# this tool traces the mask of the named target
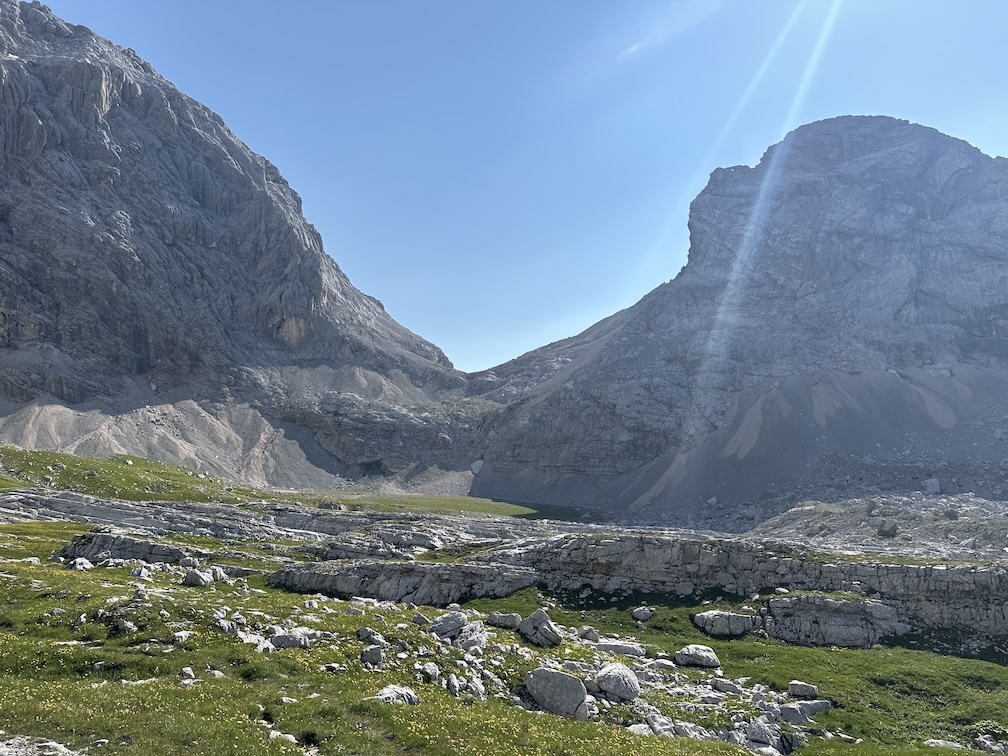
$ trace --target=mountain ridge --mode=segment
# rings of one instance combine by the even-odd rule
[[[1008,162],[926,127],[882,116],[845,116],[803,125],[769,148],[756,166],[718,168],[690,207],[689,261],[675,278],[585,331],[480,373],[462,374],[437,347],[397,324],[375,300],[352,286],[301,213],[300,198],[268,160],[250,151],[213,112],[179,92],[132,52],[59,19],[40,4],[0,0],[0,166],[0,394],[0,440],[91,454],[130,451],[254,482],[286,486],[419,485],[504,499],[592,507],[618,518],[697,524],[775,514],[798,497],[848,495],[856,486],[911,489],[943,468],[961,470],[943,485],[998,494],[1008,489],[1001,470],[1008,318]]]

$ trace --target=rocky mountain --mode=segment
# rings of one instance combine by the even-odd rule
[[[1,436],[24,445],[64,448],[90,453],[126,451],[204,466],[222,473],[276,484],[334,483],[331,473],[353,476],[370,471],[398,470],[429,457],[417,449],[450,445],[443,420],[419,419],[404,408],[431,403],[430,394],[462,385],[463,379],[440,350],[396,323],[378,301],[356,290],[323,247],[317,231],[302,217],[300,199],[270,162],[247,148],[214,113],[177,90],[133,52],[58,19],[42,4],[0,0],[0,391],[8,398]],[[398,443],[409,451],[398,454],[385,448]]]
[[[758,166],[717,169],[690,208],[690,259],[681,274],[636,304],[575,337],[543,348],[474,378],[479,393],[509,404],[487,440],[473,490],[479,494],[569,503],[590,502],[637,518],[726,525],[740,512],[757,520],[803,495],[833,498],[857,488],[920,489],[924,484],[997,496],[1006,488],[1004,428],[1008,422],[1007,319],[1008,303],[1008,160],[986,156],[966,143],[924,127],[884,117],[843,117],[802,126],[766,152]]]
[[[884,117],[843,117],[802,126],[766,152],[758,166],[717,169],[690,209],[690,261],[675,279],[578,336],[544,347],[492,370],[466,376],[453,369],[441,351],[393,321],[378,302],[352,286],[301,213],[299,198],[268,160],[251,152],[214,113],[180,92],[132,52],[57,18],[41,3],[0,2],[0,441],[88,454],[127,452],[193,466],[250,482],[294,487],[343,485],[363,478],[520,501],[574,505],[637,521],[745,528],[805,498],[835,500],[874,490],[971,491],[994,499],[1008,493],[1008,349],[1008,163],[928,128]]]

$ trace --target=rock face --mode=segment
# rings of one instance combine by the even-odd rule
[[[832,501],[872,489],[1008,495],[1002,422],[1008,414],[1008,163],[926,127],[882,117],[843,117],[802,126],[766,152],[758,166],[717,169],[690,209],[690,259],[681,273],[633,306],[574,336],[474,376],[458,374],[439,349],[394,322],[378,302],[352,287],[301,212],[299,198],[268,160],[250,151],[213,112],[181,93],[132,52],[59,19],[39,3],[0,2],[0,441],[88,454],[131,452],[261,484],[332,487],[366,476],[398,476],[402,482],[449,476],[454,490],[505,499],[596,507],[628,520],[743,529],[805,497]],[[890,521],[879,533],[897,539],[902,531]]]
[[[26,401],[46,411],[26,429],[16,416],[0,426],[0,436],[27,445],[71,448],[90,453],[129,450],[172,461],[200,463],[216,471],[254,480],[281,482],[281,462],[326,470],[316,478],[394,472],[419,462],[420,449],[443,450],[452,447],[445,416],[418,418],[409,407],[430,402],[431,392],[461,386],[462,380],[440,350],[397,324],[374,299],[356,290],[324,250],[319,235],[301,214],[301,200],[269,161],[249,150],[214,113],[177,90],[134,53],[56,17],[42,5],[0,0],[0,347],[0,392],[14,402],[2,413],[11,416]],[[88,401],[127,421],[117,423],[87,418],[79,406]],[[389,434],[398,434],[404,444],[387,444]],[[211,448],[200,451],[204,433]]]
[[[690,208],[690,260],[679,275],[637,303],[575,337],[544,347],[482,375],[483,395],[510,402],[487,441],[473,489],[478,494],[575,504],[587,501],[639,519],[725,526],[741,502],[779,499],[800,492],[836,496],[872,486],[918,491],[940,461],[963,465],[962,488],[1005,490],[1004,475],[993,481],[980,468],[1004,458],[995,438],[1008,407],[1005,326],[1008,309],[1008,163],[934,130],[884,117],[844,117],[802,126],[767,151],[758,166],[717,169]]]
[[[524,568],[501,565],[443,564],[416,562],[390,562],[361,561],[353,563],[324,562],[290,566],[273,573],[269,579],[270,586],[307,593],[318,593],[345,598],[361,595],[387,600],[434,605],[445,605],[475,597],[491,596],[503,597],[536,583],[537,577],[534,571]]]

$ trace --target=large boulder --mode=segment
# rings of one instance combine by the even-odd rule
[[[788,694],[794,698],[803,699],[814,699],[818,698],[819,693],[816,685],[797,680],[791,680],[788,686]]]
[[[454,611],[442,615],[435,619],[429,627],[429,631],[443,638],[452,638],[456,637],[467,623],[468,619],[464,613],[460,611]]]
[[[557,670],[540,667],[526,674],[524,684],[529,694],[538,705],[548,712],[582,721],[588,718],[587,690],[582,680],[572,675]]]
[[[274,647],[278,649],[283,648],[309,648],[312,641],[319,637],[319,632],[306,627],[294,627],[285,632],[276,634],[272,636],[271,641]]]
[[[195,569],[191,569],[182,580],[182,585],[193,587],[206,587],[212,585],[214,581],[212,575],[208,572]]]
[[[680,666],[711,668],[715,668],[720,667],[720,662],[716,654],[713,649],[707,646],[698,644],[689,644],[675,653],[674,658],[675,663]]]
[[[493,611],[488,614],[487,623],[491,626],[509,630],[514,630],[518,629],[522,619],[521,615],[516,613],[504,613]]]
[[[604,667],[596,674],[594,681],[600,690],[612,697],[625,701],[635,700],[640,694],[640,683],[633,671],[623,664],[613,663]]]
[[[719,610],[712,610],[699,613],[693,616],[693,623],[707,634],[717,637],[736,637],[741,636],[760,626],[761,620],[760,616],[733,613]]]
[[[540,608],[531,615],[520,622],[518,632],[530,642],[541,647],[552,647],[560,644],[563,638],[563,634],[557,625],[552,622],[545,610]]]
[[[655,615],[655,610],[650,607],[642,605],[635,609],[632,613],[633,619],[640,622],[645,622],[651,619]]]

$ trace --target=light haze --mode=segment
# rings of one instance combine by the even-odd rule
[[[717,166],[756,163],[765,149],[798,124],[843,114],[884,114],[919,122],[968,141],[990,155],[1008,155],[1008,83],[1003,36],[1008,24],[1008,4],[1000,0],[961,2],[930,0],[632,0],[567,0],[488,3],[436,0],[262,2],[258,0],[52,0],[55,13],[136,51],[179,88],[219,113],[242,141],[274,162],[303,199],[305,216],[319,229],[326,247],[358,288],[380,299],[395,319],[441,347],[461,370],[478,371],[581,330],[626,306],[677,274],[688,258],[688,205]]]

